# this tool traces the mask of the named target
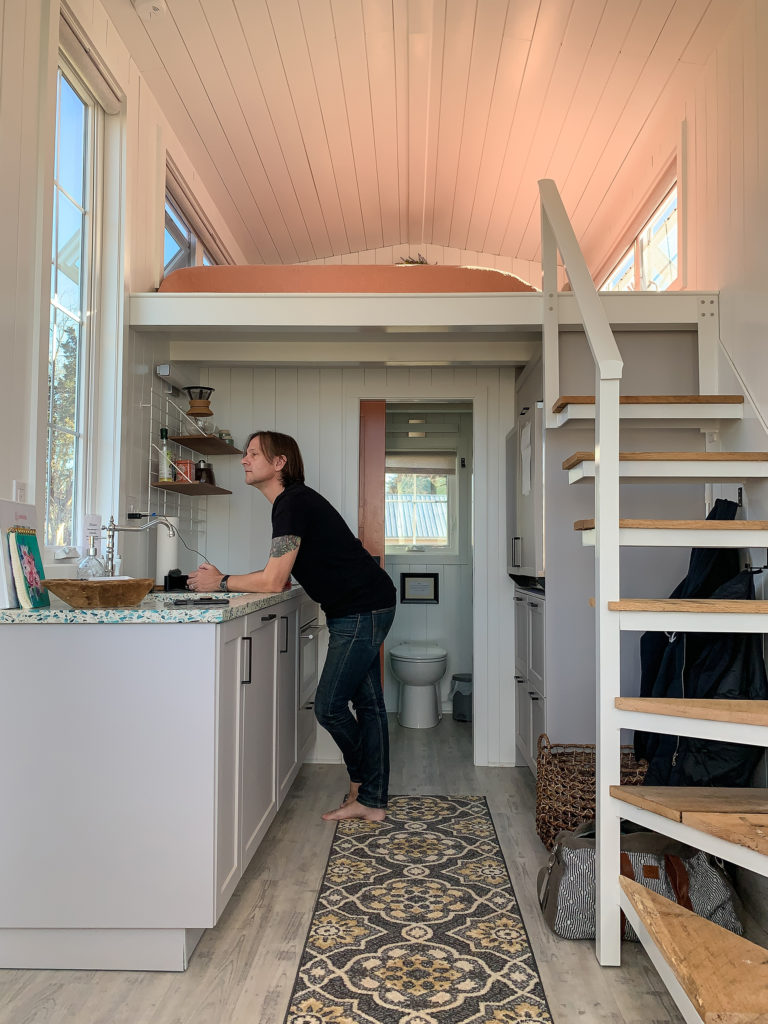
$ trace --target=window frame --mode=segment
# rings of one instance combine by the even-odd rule
[[[446,479],[446,513],[448,536],[446,545],[428,545],[421,547],[410,547],[404,544],[398,545],[388,542],[385,529],[384,546],[385,559],[395,557],[421,560],[425,558],[438,561],[459,556],[460,548],[460,525],[459,459],[458,452],[450,452],[454,462],[453,472],[428,474],[435,476],[444,475]],[[434,449],[400,450],[388,452],[402,459],[411,458],[415,461],[436,453]],[[417,475],[426,476],[426,473],[414,474],[403,468],[402,475]],[[385,486],[386,477],[393,474],[385,469]],[[385,506],[387,499],[385,490]]]
[[[659,291],[659,289],[642,288],[644,236],[673,193],[676,192],[677,237],[677,256],[676,275],[663,291],[679,290],[682,285],[681,248],[681,191],[678,179],[665,177],[665,187],[654,190],[653,199],[643,205],[641,215],[636,219],[629,243],[621,247],[619,254],[608,263],[609,271],[601,274],[598,290],[614,292],[623,291]],[[624,263],[631,258],[633,262],[633,287],[629,289],[619,289],[606,287],[609,280],[617,274]]]
[[[61,84],[63,78],[86,108],[86,139],[84,147],[84,225],[81,261],[80,332],[76,389],[76,423],[72,431],[56,426],[52,415],[50,361],[46,361],[46,403],[44,453],[43,520],[41,531],[44,561],[48,561],[63,549],[81,551],[82,527],[94,481],[94,427],[97,415],[96,384],[99,365],[98,355],[100,331],[99,310],[102,285],[101,262],[101,240],[104,200],[104,152],[106,112],[95,92],[62,47],[58,55],[56,68],[55,131],[58,135]],[[54,433],[62,433],[74,437],[74,477],[72,491],[71,539],[67,545],[48,544],[48,520],[50,504],[50,454]],[[53,276],[58,263],[57,234],[59,224],[57,199],[60,194],[72,199],[60,185],[54,160],[52,187],[51,231],[49,260]],[[55,301],[53,278],[48,287],[48,317],[47,335],[49,347],[55,311],[72,312]]]

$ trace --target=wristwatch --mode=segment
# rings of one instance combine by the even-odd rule
[[[227,582],[229,578],[229,574],[222,575],[219,585],[219,590],[224,592],[228,592],[228,587]]]

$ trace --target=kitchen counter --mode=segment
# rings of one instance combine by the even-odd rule
[[[50,607],[35,609],[0,609],[0,624],[60,624],[183,623],[222,623],[289,600],[303,591],[297,584],[279,593],[259,594],[231,593],[229,605],[199,607],[173,607],[173,599],[209,596],[221,597],[220,593],[204,595],[185,592],[160,592],[149,594],[138,606],[109,609],[74,609],[52,595]]]
[[[0,968],[59,969],[184,970],[202,931],[215,925],[299,771],[299,624],[308,600],[299,586],[276,594],[236,594],[227,606],[196,609],[168,606],[176,594],[157,593],[135,608],[78,611],[65,606],[0,612],[3,661],[0,684],[0,804],[3,808],[3,841],[0,845]]]

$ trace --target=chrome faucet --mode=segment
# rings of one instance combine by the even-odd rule
[[[114,517],[110,515],[109,524],[100,526],[102,530],[106,532],[106,547],[105,576],[114,577],[114,536],[116,532],[141,532],[159,524],[164,525],[168,530],[170,538],[177,534],[176,528],[163,517],[154,517],[140,526],[133,526],[119,525],[114,521]]]

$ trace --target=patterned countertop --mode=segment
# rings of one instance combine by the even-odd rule
[[[221,594],[165,593],[154,593],[147,596],[137,607],[81,610],[71,608],[52,595],[50,608],[30,609],[0,609],[0,624],[56,624],[71,623],[75,624],[160,623],[221,623],[283,602],[303,593],[301,586],[295,585],[290,589],[276,594],[231,594],[228,605],[195,607],[191,606],[174,607],[173,599],[187,599],[194,600],[199,597],[221,597]]]

